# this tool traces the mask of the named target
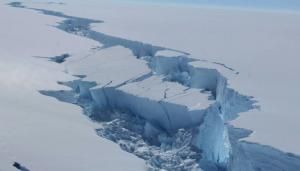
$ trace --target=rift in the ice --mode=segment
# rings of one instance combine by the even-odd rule
[[[21,171],[31,171],[29,169],[17,162],[14,162],[12,166]]]
[[[175,133],[171,135],[169,133],[158,127],[154,126],[144,118],[134,114],[126,109],[118,108],[113,108],[108,105],[106,108],[100,108],[94,100],[91,93],[87,90],[97,85],[93,82],[85,82],[80,80],[76,80],[71,82],[60,82],[58,83],[70,87],[72,90],[56,91],[40,91],[42,94],[54,97],[61,101],[74,104],[81,106],[85,114],[91,118],[94,121],[100,122],[102,124],[101,128],[96,129],[97,134],[102,137],[106,138],[120,145],[121,148],[126,151],[132,153],[146,161],[149,170],[155,170],[162,169],[178,171],[185,170],[193,170],[197,169],[201,155],[199,150],[192,145],[192,139],[193,129],[180,129]]]
[[[204,171],[219,171],[223,170],[234,171],[296,171],[300,170],[300,157],[289,153],[285,153],[271,147],[242,141],[239,140],[250,135],[251,131],[232,127],[226,122],[237,118],[238,114],[255,108],[255,102],[251,97],[242,95],[228,87],[226,78],[216,70],[212,69],[194,67],[190,64],[194,59],[187,57],[188,53],[135,41],[120,38],[93,31],[90,26],[94,23],[101,23],[101,21],[69,16],[59,12],[25,7],[22,3],[14,2],[10,6],[35,10],[47,15],[62,17],[64,21],[58,24],[57,28],[68,33],[86,37],[97,41],[103,45],[101,48],[109,48],[118,45],[130,49],[138,59],[146,60],[152,72],[140,78],[128,81],[115,87],[93,88],[98,84],[91,82],[86,82],[81,79],[61,84],[71,87],[71,91],[40,91],[44,95],[52,96],[62,101],[79,105],[84,109],[84,113],[92,119],[103,123],[103,128],[97,130],[97,134],[119,144],[123,150],[130,152],[146,160],[150,170],[164,169],[169,170],[194,170],[200,166]],[[121,92],[117,88],[132,82],[146,79],[152,75],[158,75],[163,76],[165,81],[172,81],[190,88],[195,88],[201,91],[211,93],[211,98],[215,102],[203,113],[203,117],[199,121],[188,124],[176,123],[168,113],[168,109],[181,109],[181,107],[171,104],[153,101]],[[147,113],[151,113],[151,109],[161,108],[162,113],[168,122],[164,123],[157,120],[150,119],[137,110],[136,105],[142,105]],[[169,50],[181,53],[181,55],[172,57],[158,56],[157,51]],[[222,63],[212,62],[236,73],[238,72]]]
[[[64,53],[66,54],[58,55],[60,56],[48,57],[44,57],[36,56],[36,58],[43,58],[47,59],[52,62],[59,63],[60,64],[66,61],[66,59],[70,57],[70,54]]]

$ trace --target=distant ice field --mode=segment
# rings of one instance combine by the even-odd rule
[[[257,9],[278,10],[287,10],[300,11],[300,1],[298,0],[115,0],[118,1],[126,1],[131,2],[146,3],[165,4],[186,5],[194,5],[207,6],[228,7],[246,8]]]

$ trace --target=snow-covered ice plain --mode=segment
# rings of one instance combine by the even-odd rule
[[[14,171],[17,169],[12,166],[15,161],[31,170],[47,171],[48,170],[79,170],[77,171],[89,170],[93,171],[99,170],[144,170],[145,166],[143,161],[128,153],[122,151],[118,146],[98,137],[93,130],[94,125],[82,115],[80,108],[75,106],[58,102],[55,100],[41,95],[38,91],[44,89],[58,90],[65,89],[55,83],[60,80],[73,80],[75,78],[63,73],[63,67],[48,61],[48,59],[37,58],[33,56],[57,56],[62,52],[77,53],[93,46],[96,43],[74,36],[70,36],[61,32],[57,31],[49,26],[61,21],[59,18],[40,16],[33,12],[9,7],[3,4],[0,5],[1,27],[1,41],[0,76],[2,80],[0,84],[2,90],[0,97],[1,101],[0,138],[0,171]]]
[[[6,16],[1,22],[0,60],[1,70],[1,99],[0,170],[14,170],[13,165],[16,161],[29,170],[173,170],[236,171],[279,170],[296,171],[300,169],[300,159],[298,115],[299,95],[298,60],[300,37],[300,15],[296,12],[273,12],[233,9],[210,8],[132,4],[91,0],[82,2],[67,0],[62,3],[39,1],[5,2],[0,6],[1,17]]]

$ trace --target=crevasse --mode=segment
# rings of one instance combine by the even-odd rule
[[[85,110],[91,110],[91,112],[85,112],[92,118],[104,118],[110,116],[104,116],[108,111],[121,113],[123,112],[143,118],[145,121],[144,129],[140,134],[149,140],[155,142],[159,141],[157,136],[162,132],[167,132],[171,137],[181,128],[198,130],[191,135],[192,139],[189,145],[196,147],[202,151],[202,163],[209,163],[214,166],[225,169],[228,167],[232,156],[232,149],[227,126],[226,121],[229,115],[236,115],[236,111],[248,110],[253,107],[254,102],[240,95],[236,92],[228,88],[226,79],[220,75],[218,71],[212,69],[196,68],[189,64],[190,60],[185,57],[166,57],[156,56],[142,58],[148,61],[149,66],[152,70],[154,75],[162,75],[166,82],[175,82],[184,85],[188,88],[192,87],[211,92],[211,95],[215,102],[209,107],[203,110],[197,111],[189,111],[186,106],[181,106],[177,104],[172,104],[162,101],[157,101],[129,94],[119,89],[119,86],[109,88],[109,84],[100,86],[95,83],[90,83],[78,80],[64,84],[71,87],[77,95],[75,95],[77,103],[82,104],[80,101],[88,102],[88,109],[84,103]],[[239,100],[239,105],[241,104],[245,106],[238,106],[239,110],[234,110],[230,108],[236,106],[235,100]],[[244,99],[243,103],[239,99]],[[197,117],[193,117],[195,112]],[[53,91],[50,95],[53,95]]]

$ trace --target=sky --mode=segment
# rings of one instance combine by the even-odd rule
[[[142,2],[159,3],[163,3],[180,4],[185,5],[183,4],[192,5],[202,5],[209,6],[232,7],[236,7],[260,9],[289,10],[293,10],[300,11],[300,0],[130,0],[128,1],[135,2]]]

